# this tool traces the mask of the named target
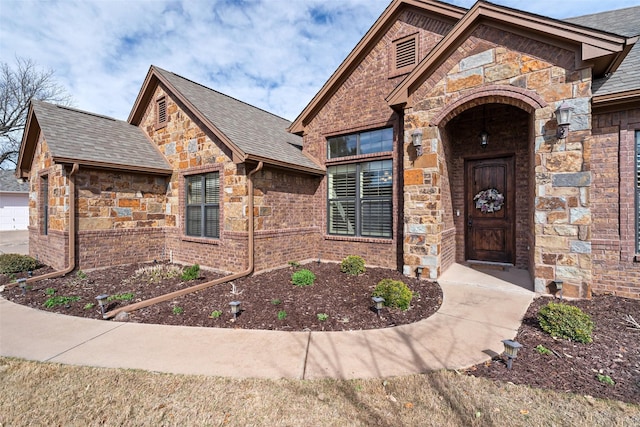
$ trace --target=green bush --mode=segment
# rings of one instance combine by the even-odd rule
[[[538,315],[538,320],[541,327],[544,331],[555,337],[566,338],[577,342],[588,343],[592,342],[591,336],[594,325],[589,315],[585,313],[577,307],[565,304],[550,302],[539,310]]]
[[[36,269],[38,265],[36,260],[29,256],[17,254],[0,254],[0,274],[15,273],[27,271],[31,271]]]
[[[316,277],[314,273],[307,269],[302,269],[297,271],[292,274],[291,279],[294,284],[298,286],[309,286],[313,285],[314,281],[315,281]]]
[[[404,311],[409,308],[413,295],[412,291],[408,288],[406,284],[400,281],[389,279],[383,279],[378,283],[371,296],[377,297],[381,297],[385,300],[384,305],[390,307],[397,307]]]
[[[182,274],[181,279],[184,281],[190,281],[199,278],[199,276],[200,268],[198,264],[193,264],[195,265],[185,268]]]
[[[340,268],[341,272],[356,276],[365,272],[366,271],[364,259],[362,257],[354,255],[350,255],[342,260]]]

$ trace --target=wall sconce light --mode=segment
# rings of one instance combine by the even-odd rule
[[[18,286],[21,288],[23,296],[24,295],[26,295],[27,287],[26,280],[28,279],[24,278],[20,278],[22,279],[17,279]]]
[[[570,125],[573,108],[564,100],[555,112],[558,125],[556,135],[558,139],[563,139],[567,137]]]
[[[380,317],[380,313],[385,301],[385,299],[381,297],[377,297],[375,296],[373,297],[372,298],[373,303],[374,301],[376,311],[378,316],[379,317]]]
[[[236,320],[239,313],[240,313],[241,307],[241,302],[239,301],[233,301],[229,303],[231,310],[232,315],[233,313],[234,320]]]
[[[479,134],[481,147],[484,149],[488,146],[489,133],[485,130],[484,130]]]
[[[416,269],[416,276],[419,281],[423,272],[424,267],[422,266],[418,266]]]
[[[505,349],[504,353],[507,357],[507,366],[509,370],[512,368],[513,359],[516,359],[518,351],[522,346],[521,344],[516,341],[510,340],[502,340]]]
[[[563,297],[563,281],[557,279],[552,282],[555,286],[555,287],[559,294],[562,301]]]
[[[417,129],[413,131],[412,136],[412,142],[415,148],[416,148],[417,154],[419,156],[423,154],[422,143],[422,133],[423,135],[422,129]]]
[[[105,308],[107,304],[108,295],[106,294],[101,294],[96,297],[96,299],[98,302],[103,318],[105,317]]]

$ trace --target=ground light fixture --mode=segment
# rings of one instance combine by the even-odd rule
[[[556,135],[558,139],[563,139],[567,137],[570,125],[573,108],[564,100],[555,112],[558,125]]]
[[[502,341],[505,347],[504,353],[507,357],[507,366],[509,370],[512,368],[513,359],[516,359],[518,351],[522,346],[519,342],[507,339]]]
[[[561,301],[563,298],[563,281],[557,279],[552,282],[555,286],[556,289],[559,293]]]
[[[24,295],[26,295],[27,287],[26,280],[28,279],[24,278],[20,278],[22,279],[17,279],[18,286],[21,288],[23,296]]]
[[[240,313],[241,307],[241,302],[239,301],[233,301],[229,303],[231,310],[232,315],[233,313],[234,320],[237,319],[238,314]]]
[[[417,154],[419,156],[423,154],[422,141],[422,136],[423,134],[422,129],[417,129],[413,131],[412,136],[412,142],[415,148],[416,148]]]
[[[416,269],[416,276],[418,280],[420,279],[423,272],[424,267],[422,266],[418,266]]]
[[[386,300],[382,297],[375,296],[373,297],[372,298],[373,303],[374,301],[376,311],[378,316],[379,317],[385,301]]]
[[[109,295],[105,294],[101,294],[96,297],[96,299],[98,302],[103,318],[105,317],[105,308],[107,304],[107,300]]]

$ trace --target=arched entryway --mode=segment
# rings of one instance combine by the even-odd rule
[[[533,261],[531,250],[534,245],[534,220],[532,212],[535,180],[535,163],[532,113],[516,106],[487,99],[484,104],[475,98],[472,106],[461,105],[446,123],[439,123],[447,162],[450,201],[445,201],[445,209],[451,209],[449,217],[455,230],[455,258],[458,263],[472,262],[504,264],[531,270]],[[488,135],[484,145],[481,139],[481,133]]]

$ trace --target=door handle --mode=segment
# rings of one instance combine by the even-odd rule
[[[470,216],[468,219],[468,226],[469,228],[472,227],[473,223],[473,220]]]

